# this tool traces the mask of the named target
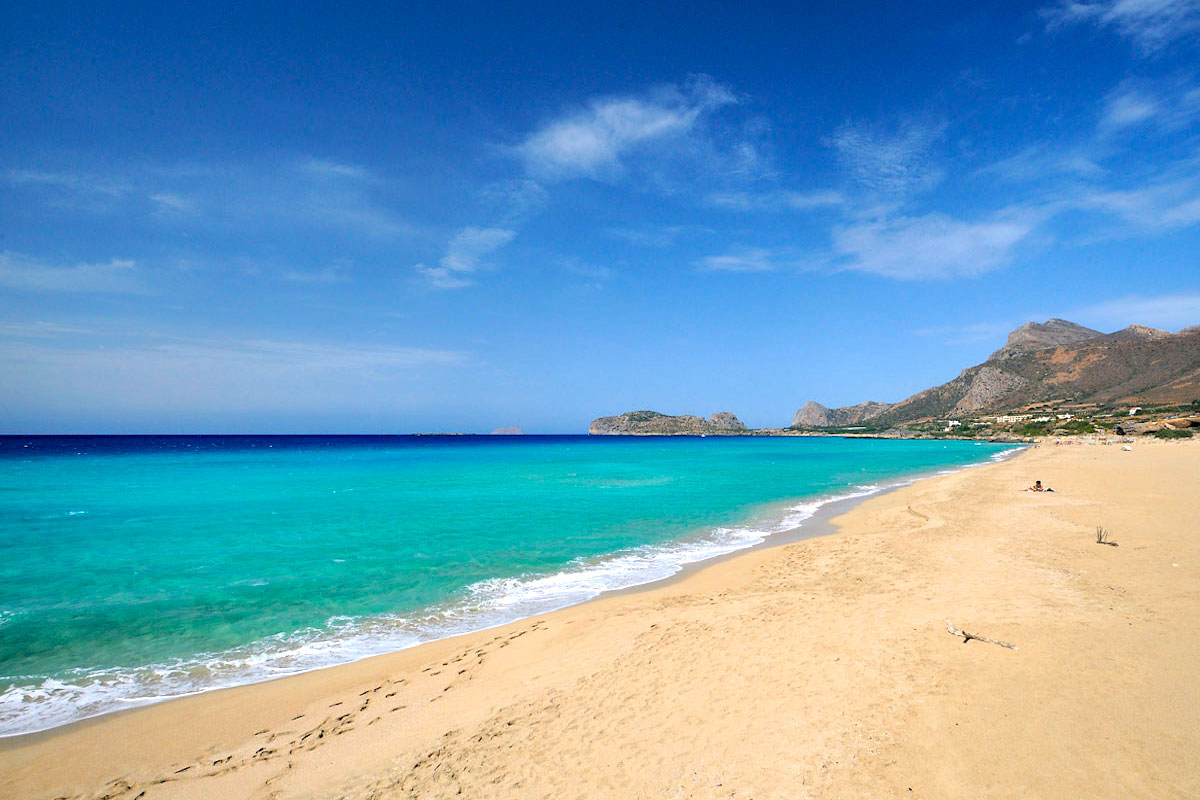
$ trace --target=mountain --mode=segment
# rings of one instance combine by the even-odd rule
[[[588,433],[592,435],[734,435],[747,432],[747,427],[731,412],[720,412],[713,414],[710,420],[691,415],[671,416],[652,411],[634,411],[615,416],[597,418],[591,423]]]
[[[889,409],[891,404],[868,401],[854,406],[832,409],[811,401],[797,411],[791,423],[791,427],[806,427],[810,428],[844,426],[852,426],[873,418]]]
[[[1043,323],[1029,322],[1022,325],[1010,333],[1004,349],[1030,349],[1078,343],[1103,336],[1101,332],[1061,319],[1053,318]]]
[[[921,392],[895,404],[869,403],[831,409],[810,401],[796,413],[792,427],[811,428],[859,425],[867,422],[876,427],[928,419],[974,416],[990,412],[1016,412],[1034,404],[1109,405],[1140,405],[1186,403],[1200,396],[1200,326],[1192,326],[1174,334],[1137,324],[1108,335],[1065,320],[1052,319],[1042,323],[1028,322],[1010,333],[1005,345],[981,364],[965,369],[953,380]]]

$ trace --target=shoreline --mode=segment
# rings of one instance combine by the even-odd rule
[[[1194,598],[1200,595],[1200,507],[1182,491],[1200,471],[1200,446],[1152,441],[1125,452],[1116,447],[1026,449],[1017,457],[922,480],[859,500],[830,521],[839,535],[757,547],[696,565],[695,572],[494,628],[318,671],[166,702],[55,729],[0,748],[1,797],[249,797],[552,796],[823,797],[1195,796],[1200,787],[1191,747],[1200,732],[1200,685],[1192,668],[1200,653]],[[1017,652],[947,636],[946,618],[962,629],[1018,644]],[[1095,546],[1090,526],[1102,523],[1114,530],[1119,548]],[[1033,476],[1056,488],[1053,496],[1021,493]]]
[[[886,494],[925,479],[1012,459],[1030,446],[1025,444],[1008,443],[1012,448],[994,453],[982,460],[957,466],[917,472],[869,487],[859,485],[846,487],[829,496],[795,497],[766,504],[772,509],[771,517],[782,516],[781,525],[789,515],[805,506],[815,506],[813,512],[789,527],[763,531],[761,540],[692,561],[682,561],[673,574],[600,591],[591,597],[460,632],[442,635],[407,646],[289,673],[228,685],[220,685],[180,694],[128,700],[128,707],[115,708],[40,729],[14,733],[0,733],[0,750],[68,731],[76,727],[100,722],[111,716],[123,715],[174,701],[253,686],[357,663],[374,658],[405,652],[456,637],[473,635],[540,616],[583,605],[611,596],[625,595],[649,590],[681,580],[708,566],[763,548],[775,547],[836,533],[832,519],[871,498]],[[673,541],[677,543],[699,542],[712,535],[712,529]],[[624,555],[622,551],[596,556],[599,563]],[[747,529],[753,517],[734,527],[739,530]]]

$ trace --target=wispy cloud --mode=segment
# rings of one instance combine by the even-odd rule
[[[1157,132],[1168,132],[1181,129],[1191,124],[1200,114],[1200,88],[1189,83],[1177,81],[1172,83],[1154,85],[1143,81],[1125,80],[1106,96],[1098,128],[1101,133],[1110,135],[1132,129],[1143,129],[1152,124]]]
[[[1073,200],[1077,207],[1105,212],[1118,216],[1141,233],[1191,226],[1200,222],[1200,176],[1192,176],[1146,183],[1136,188],[1116,190],[1097,189],[1083,192]]]
[[[712,229],[706,226],[690,224],[686,225],[676,224],[672,225],[650,225],[626,228],[622,227],[610,228],[604,232],[608,235],[626,241],[636,246],[659,248],[669,248],[678,243],[682,237],[695,238],[709,236],[713,233]]]
[[[341,180],[371,181],[375,179],[373,174],[365,167],[359,165],[336,162],[328,159],[314,158],[308,158],[300,161],[296,166],[299,170],[317,178]]]
[[[765,192],[731,191],[710,193],[707,198],[709,204],[722,208],[740,211],[775,210],[786,210],[807,211],[836,208],[845,205],[847,201],[842,193],[830,190],[802,191],[777,190]]]
[[[40,320],[28,322],[12,322],[0,323],[0,338],[8,337],[17,338],[50,339],[57,338],[67,335],[86,335],[92,333],[92,329],[48,321]]]
[[[440,261],[441,267],[458,272],[474,272],[479,266],[481,259],[485,256],[510,242],[516,236],[515,231],[501,228],[465,227],[452,238],[445,254]]]
[[[932,157],[931,148],[943,135],[944,125],[910,119],[904,121],[893,130],[886,130],[879,127],[848,123],[839,128],[830,140],[840,159],[856,180],[869,191],[886,196],[901,197],[928,189],[940,181],[943,172]]]
[[[907,280],[949,278],[978,275],[1010,263],[1016,248],[1032,234],[1037,220],[1028,215],[1002,215],[980,221],[966,221],[936,213],[918,217],[905,217],[839,226],[833,232],[834,250],[843,259],[841,268]]]
[[[1041,144],[1037,144],[979,169],[975,174],[983,176],[996,176],[1009,181],[1042,183],[1048,178],[1069,178],[1092,179],[1102,177],[1107,170],[1101,164],[1094,147],[1072,147],[1062,148]]]
[[[530,179],[519,179],[495,183],[485,187],[479,194],[483,204],[491,210],[502,226],[509,227],[519,225],[543,208],[547,201],[547,190],[535,181]]]
[[[36,201],[86,214],[111,214],[118,211],[131,220],[151,218],[159,230],[171,224],[186,225],[189,231],[244,229],[248,226],[282,228],[301,226],[382,239],[412,237],[418,227],[390,203],[387,183],[365,167],[316,158],[255,164],[151,164],[85,173],[34,169],[9,170],[2,178],[11,185],[25,188]]]
[[[473,285],[475,281],[469,276],[480,269],[486,256],[511,242],[516,237],[516,230],[494,227],[485,228],[475,227],[466,227],[457,232],[448,245],[444,254],[435,268],[419,263],[413,268],[436,289],[455,289]]]
[[[593,99],[582,109],[551,120],[534,131],[514,149],[523,161],[530,175],[539,180],[550,181],[582,177],[610,179],[623,172],[622,158],[631,151],[651,143],[681,136],[694,128],[703,115],[721,107],[737,102],[735,95],[727,88],[704,76],[697,76],[685,84],[661,86],[642,95],[609,96]]]
[[[6,251],[0,254],[0,286],[27,291],[57,293],[99,293],[142,294],[148,291],[140,277],[134,261],[115,259],[101,263],[52,264],[20,253]]]
[[[1124,87],[1110,94],[1106,101],[1100,125],[1101,130],[1114,131],[1140,124],[1156,116],[1160,111],[1160,104],[1156,97],[1130,87]]]
[[[749,273],[773,271],[781,267],[780,252],[767,248],[745,248],[732,250],[724,254],[705,257],[697,263],[701,268],[708,271]]]
[[[149,199],[157,206],[157,210],[162,214],[188,214],[193,213],[198,209],[194,200],[181,194],[173,192],[158,192],[149,195]]]
[[[1091,24],[1105,28],[1111,28],[1132,41],[1137,49],[1144,54],[1153,54],[1180,39],[1188,38],[1200,30],[1200,2],[1193,0],[1061,0],[1057,4],[1040,10],[1048,30],[1053,31],[1064,27],[1081,24]]]
[[[1175,294],[1152,296],[1130,295],[1087,306],[1071,311],[1072,319],[1082,320],[1086,323],[1111,330],[1121,328],[1131,324],[1142,324],[1173,331],[1186,326],[1200,324],[1200,293],[1187,292]]]
[[[352,264],[347,260],[341,259],[323,268],[314,270],[289,270],[283,273],[283,279],[295,283],[306,284],[327,285],[346,282],[350,280],[350,271]]]
[[[87,195],[115,198],[130,194],[133,190],[133,186],[125,181],[90,174],[22,169],[11,169],[6,174],[7,181],[12,184],[34,186]]]
[[[414,346],[327,342],[233,335],[193,337],[134,330],[89,331],[85,337],[69,331],[36,338],[0,329],[0,406],[9,411],[39,409],[38,414],[69,413],[73,415],[106,414],[117,408],[155,414],[162,420],[185,414],[209,420],[215,415],[236,415],[244,413],[347,410],[395,413],[396,404],[424,377],[438,370],[464,368],[472,363],[469,353],[459,350]]]

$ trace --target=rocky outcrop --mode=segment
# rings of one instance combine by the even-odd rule
[[[818,403],[810,401],[797,411],[792,420],[791,428],[816,428],[857,425],[879,416],[891,408],[891,404],[869,401],[853,406],[830,409]]]
[[[1014,349],[1027,350],[1053,346],[1074,344],[1103,336],[1101,332],[1061,319],[1053,318],[1043,323],[1029,322],[1022,325],[1009,334],[1004,349]]]
[[[1028,386],[1029,381],[1020,376],[989,365],[984,365],[972,374],[967,389],[950,412],[952,416],[971,414],[979,410],[993,406],[1002,399]]]
[[[1109,341],[1140,341],[1165,338],[1173,335],[1168,332],[1146,326],[1134,324],[1114,333],[1108,334],[1104,338]]]
[[[627,412],[617,416],[601,417],[592,422],[589,428],[590,435],[737,435],[749,432],[748,428],[731,412],[717,412],[709,419],[691,415],[672,416],[648,410],[644,411]]]

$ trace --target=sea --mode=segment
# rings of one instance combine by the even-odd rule
[[[0,436],[0,737],[33,732],[133,706],[344,663],[580,603],[603,593],[668,578],[686,565],[756,545],[804,524],[822,504],[1005,457],[1014,446],[964,441],[908,441],[809,437],[355,436]]]

